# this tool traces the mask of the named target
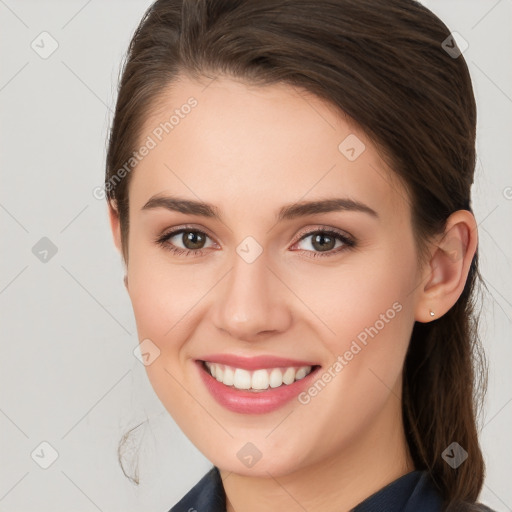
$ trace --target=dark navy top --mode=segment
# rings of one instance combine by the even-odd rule
[[[367,498],[350,511],[353,512],[441,512],[442,499],[429,477],[427,471],[415,470],[398,478]],[[211,470],[207,473],[201,479],[169,512],[226,512],[226,498],[220,473],[217,467],[213,466]],[[483,512],[495,512],[479,503],[471,510],[479,510]]]

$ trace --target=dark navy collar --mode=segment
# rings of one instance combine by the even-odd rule
[[[215,465],[201,479],[175,506],[171,508],[169,512],[190,512],[194,511],[222,512],[226,512],[226,498],[219,470]]]
[[[442,500],[440,495],[434,486],[426,471],[416,470],[400,477],[367,498],[355,507],[351,512],[437,512],[441,510]],[[213,466],[201,479],[169,512],[188,512],[192,510],[214,512],[226,512],[226,498],[220,473],[217,467]]]
[[[402,476],[387,485],[367,498],[353,509],[352,512],[434,512],[441,511],[442,505],[442,498],[434,486],[427,471],[416,470]]]

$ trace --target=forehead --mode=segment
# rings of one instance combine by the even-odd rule
[[[137,148],[149,147],[133,172],[130,185],[130,203],[135,211],[140,209],[152,194],[169,193],[203,200],[220,205],[230,204],[243,206],[246,211],[263,206],[261,199],[265,197],[265,204],[275,204],[276,208],[285,203],[339,195],[379,205],[379,209],[402,214],[407,205],[405,193],[394,174],[386,165],[365,133],[332,105],[308,92],[283,83],[264,86],[251,85],[225,77],[200,82],[183,76],[158,99],[157,106],[144,122]]]

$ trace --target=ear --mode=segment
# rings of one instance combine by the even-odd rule
[[[108,207],[109,217],[111,229],[114,241],[116,247],[122,255],[121,232],[119,215],[115,201],[108,201]]]
[[[462,293],[466,282],[472,260],[477,249],[477,225],[473,214],[467,210],[458,210],[450,215],[446,223],[444,232],[434,243],[431,253],[430,260],[426,266],[423,274],[415,311],[415,319],[420,322],[428,322],[444,315],[456,302]],[[431,311],[435,313],[432,317]]]

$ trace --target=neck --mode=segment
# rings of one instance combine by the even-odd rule
[[[330,457],[312,465],[302,467],[283,476],[253,477],[220,470],[226,495],[227,512],[275,512],[285,510],[292,512],[324,512],[328,511],[347,512],[368,497],[393,481],[415,469],[408,449],[403,427],[400,400],[391,393],[389,402],[375,422],[349,446]]]

